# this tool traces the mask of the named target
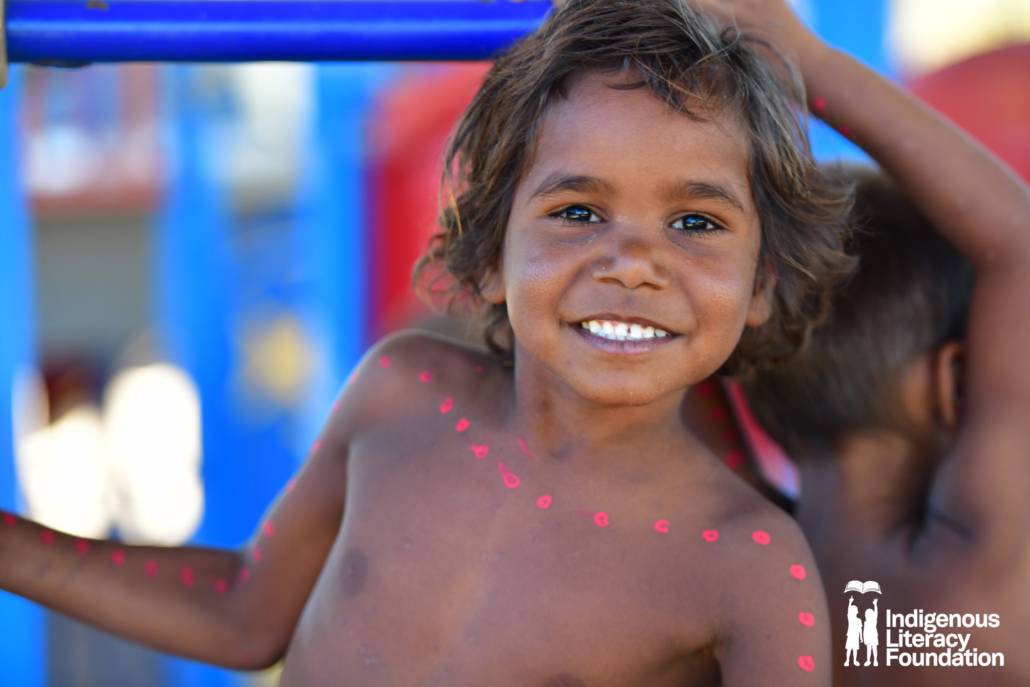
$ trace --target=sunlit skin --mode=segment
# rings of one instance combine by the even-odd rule
[[[818,574],[797,527],[732,473],[684,427],[679,410],[688,388],[720,367],[746,327],[768,317],[768,298],[754,289],[760,231],[748,184],[746,139],[733,114],[711,111],[703,122],[669,111],[646,90],[618,91],[605,86],[622,75],[586,74],[544,116],[532,165],[518,184],[500,268],[483,285],[489,299],[508,302],[516,338],[514,372],[479,352],[418,333],[395,336],[375,346],[352,377],[305,465],[268,512],[244,553],[168,550],[164,556],[126,546],[118,567],[104,544],[92,549],[88,578],[90,594],[51,591],[38,577],[26,535],[11,585],[4,577],[4,538],[0,536],[0,583],[113,631],[176,653],[240,668],[258,668],[284,659],[283,686],[353,685],[596,687],[712,685],[828,685],[828,620]],[[649,320],[674,336],[629,347],[590,340],[579,329],[581,319],[602,316]],[[79,575],[56,544],[49,547],[51,581]],[[535,192],[557,173],[594,178],[592,185]],[[160,560],[149,579],[142,570]]]

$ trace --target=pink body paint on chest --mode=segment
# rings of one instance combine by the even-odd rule
[[[770,545],[771,539],[769,533],[763,530],[757,530],[752,533],[752,538],[754,542],[760,545],[765,546]]]
[[[815,618],[813,614],[808,612],[800,612],[798,615],[798,619],[801,624],[806,627],[813,627],[815,624]]]
[[[516,489],[520,484],[520,479],[515,473],[511,472],[503,462],[498,461],[497,465],[503,481],[506,487],[510,489]]]
[[[804,656],[799,656],[797,660],[797,664],[799,668],[807,672],[812,672],[815,667],[814,657],[806,655]]]
[[[789,571],[792,577],[799,580],[803,580],[806,579],[807,575],[805,568],[799,564],[793,564],[789,567]]]

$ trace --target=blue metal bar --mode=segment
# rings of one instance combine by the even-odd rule
[[[6,26],[10,62],[70,62],[185,61],[191,62],[381,60],[484,60],[537,27],[552,5],[550,0],[336,0],[321,1],[280,0],[7,0]]]

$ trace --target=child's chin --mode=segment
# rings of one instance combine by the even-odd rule
[[[652,384],[635,383],[631,384],[620,384],[616,383],[600,385],[596,379],[587,381],[576,389],[584,399],[596,405],[630,407],[651,405],[677,390],[664,387],[659,388]],[[687,388],[685,383],[682,388]]]

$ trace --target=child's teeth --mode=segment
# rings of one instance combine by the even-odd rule
[[[602,338],[619,341],[632,340],[644,340],[668,337],[669,333],[661,329],[650,326],[643,326],[638,324],[613,321],[602,321],[593,320],[581,322],[581,327]]]

